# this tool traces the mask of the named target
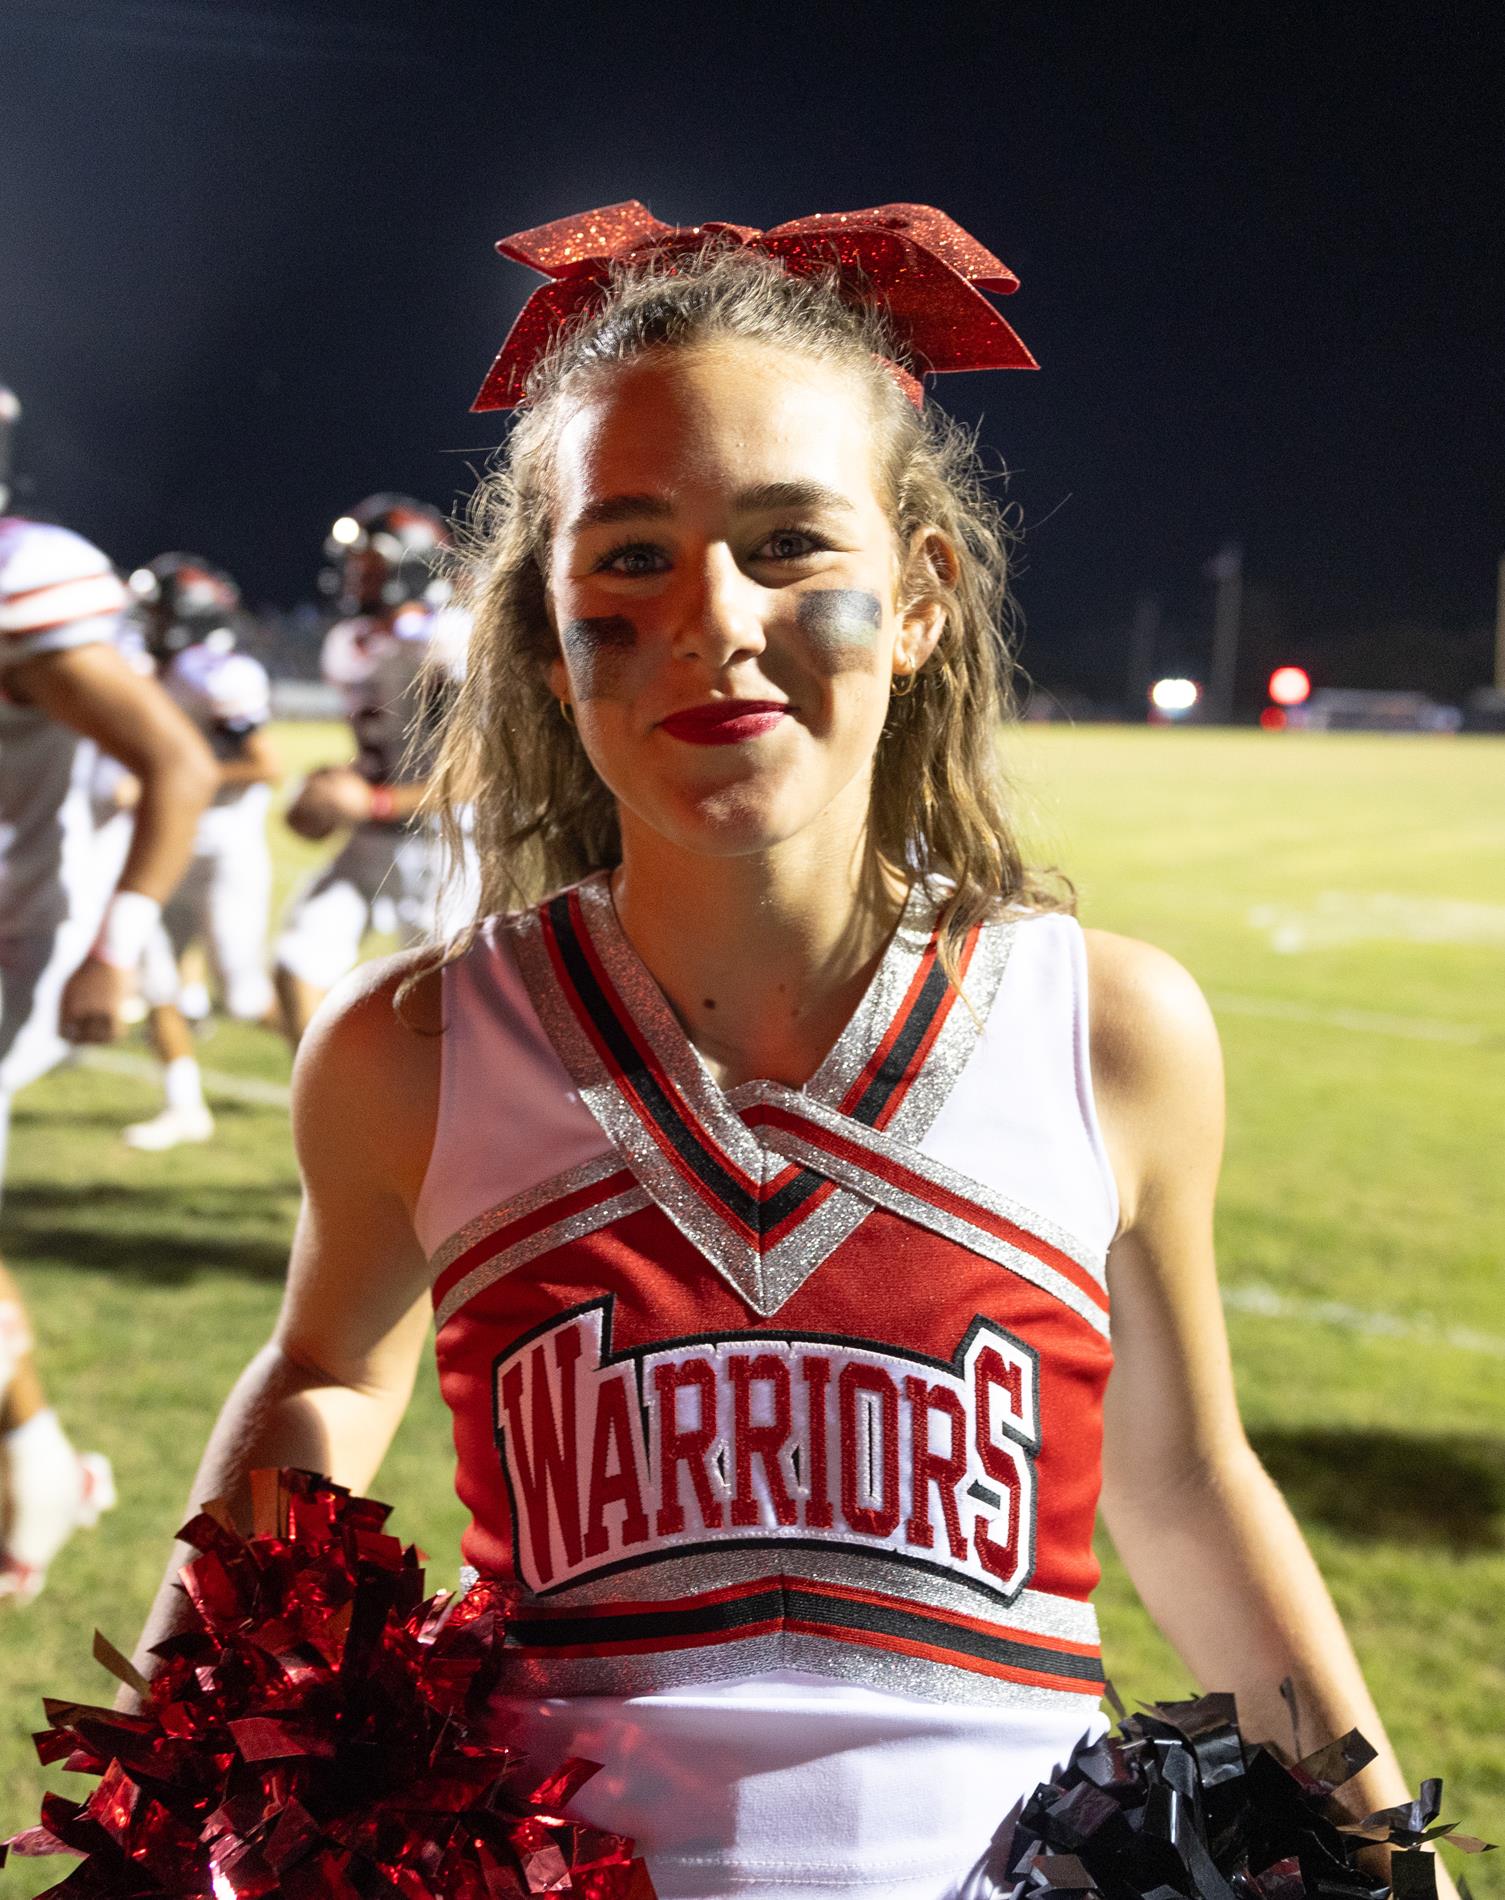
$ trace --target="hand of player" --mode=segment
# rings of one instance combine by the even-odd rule
[[[132,974],[90,955],[65,983],[60,999],[59,1016],[61,1032],[66,1040],[76,1043],[104,1043],[117,1040],[123,1031],[122,1009],[135,987]]]
[[[370,787],[365,779],[348,767],[322,767],[309,774],[291,801],[284,815],[286,824],[299,836],[315,841],[322,840],[341,827],[357,824],[368,817],[371,799]]]

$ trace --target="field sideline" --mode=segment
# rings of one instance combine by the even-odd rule
[[[1505,1093],[1505,741],[1041,726],[1010,736],[1006,750],[1035,860],[1063,865],[1077,885],[1083,922],[1150,939],[1184,961],[1211,998],[1224,1041],[1231,1117],[1217,1237],[1243,1407],[1255,1447],[1285,1488],[1344,1612],[1408,1772],[1446,1778],[1445,1815],[1494,1840],[1505,1837],[1505,1176],[1499,1161]],[[29,1742],[43,1696],[107,1701],[113,1685],[88,1655],[95,1626],[128,1650],[155,1582],[214,1408],[272,1321],[297,1196],[284,1112],[276,1103],[290,1065],[275,1037],[234,1025],[219,1027],[201,1049],[206,1070],[271,1086],[217,1096],[218,1140],[161,1157],[129,1154],[118,1130],[158,1106],[151,1081],[112,1069],[76,1068],[49,1077],[19,1098],[0,1244],[31,1300],[50,1388],[76,1440],[114,1458],[122,1504],[97,1531],[79,1536],[33,1609],[0,1613],[0,1834],[32,1821],[44,1785],[77,1794],[89,1783],[37,1767]],[[450,1489],[450,1436],[430,1367],[376,1490],[397,1505],[393,1528],[431,1553],[430,1588],[452,1582],[461,1513]],[[1105,1546],[1101,1611],[1109,1671],[1127,1701],[1189,1687]],[[300,726],[278,733],[293,769],[345,750],[337,729]],[[64,1861],[12,1864],[0,1893],[30,1897],[66,1873]],[[1505,1855],[1462,1863],[1477,1900],[1505,1900]],[[321,854],[278,830],[280,891]]]

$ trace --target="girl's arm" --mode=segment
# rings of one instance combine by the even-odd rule
[[[438,1085],[438,980],[425,980],[397,1016],[392,994],[414,959],[411,954],[364,967],[328,1000],[300,1047],[294,1076],[293,1132],[305,1188],[283,1304],[273,1336],[246,1368],[220,1413],[190,1492],[188,1516],[206,1499],[226,1497],[241,1529],[249,1530],[249,1472],[288,1464],[317,1470],[360,1492],[370,1485],[408,1403],[427,1331],[429,1271],[410,1219],[431,1147]],[[183,1624],[184,1600],[174,1581],[192,1552],[177,1544],[137,1649],[136,1666],[150,1674],[148,1650]]]
[[[1225,1128],[1219,1040],[1208,1007],[1193,979],[1173,959],[1143,943],[1089,931],[1095,1087],[1123,1193],[1123,1222],[1109,1259],[1115,1362],[1106,1400],[1103,1513],[1115,1545],[1149,1613],[1203,1687],[1235,1693],[1245,1735],[1289,1747],[1292,1729],[1279,1684],[1291,1678],[1305,1750],[1358,1727],[1380,1754],[1342,1793],[1345,1805],[1366,1813],[1411,1798],[1333,1604],[1292,1513],[1249,1445],[1238,1414],[1213,1253],[1213,1207]]]

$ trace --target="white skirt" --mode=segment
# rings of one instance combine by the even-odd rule
[[[800,1672],[784,1671],[640,1697],[497,1698],[495,1737],[523,1749],[545,1773],[572,1755],[603,1764],[566,1810],[570,1818],[634,1838],[662,1900],[811,1900],[811,1896],[850,1893],[891,1900],[978,1900],[994,1892],[983,1871],[994,1837],[1036,1787],[1065,1762],[1086,1728],[1095,1736],[1107,1725],[1085,1698],[1061,1697],[1061,1709],[937,1703],[856,1687]]]

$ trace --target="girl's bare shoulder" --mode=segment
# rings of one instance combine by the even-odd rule
[[[361,1178],[382,1181],[410,1200],[416,1198],[431,1148],[438,1108],[441,1066],[443,979],[431,949],[416,949],[366,963],[348,977],[323,1001],[299,1049],[293,1077],[293,1129],[305,1174],[331,1168],[349,1169]]]
[[[1175,957],[1148,942],[1103,929],[1084,928],[1094,1065],[1106,1075],[1125,1076],[1138,1072],[1151,1073],[1160,1065],[1195,1058],[1217,1040],[1210,1009],[1196,978]]]
[[[1119,1180],[1127,1225],[1148,1183],[1167,1169],[1204,1159],[1214,1170],[1221,1152],[1223,1121],[1223,1069],[1218,1034],[1207,999],[1193,976],[1175,957],[1147,942],[1102,929],[1084,929],[1089,995],[1090,1057],[1095,1101]]]

